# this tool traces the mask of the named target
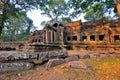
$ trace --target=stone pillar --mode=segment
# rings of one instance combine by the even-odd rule
[[[113,33],[111,36],[110,34],[110,38],[111,42],[115,42],[114,41]]]
[[[51,42],[53,42],[53,31],[50,31],[51,34],[50,39],[51,37]]]
[[[98,42],[99,41],[98,37],[99,38],[98,34],[95,34],[95,41]]]
[[[49,31],[45,30],[45,38],[46,42],[44,43],[48,43],[48,32]]]
[[[86,42],[90,41],[90,35],[86,35],[87,37]]]
[[[110,34],[106,33],[105,32],[106,42],[109,42],[109,35]]]
[[[64,38],[64,27],[59,26],[57,29],[57,35],[58,39],[57,37],[58,42],[61,42],[59,43],[63,42]]]
[[[77,34],[78,40],[76,41],[80,41],[81,39],[79,38],[82,38],[78,35]]]
[[[39,43],[39,37],[37,40],[37,43]]]
[[[64,38],[64,28],[62,26],[60,29],[60,41],[63,42]]]

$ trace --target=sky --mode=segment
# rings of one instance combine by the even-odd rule
[[[34,10],[32,11],[28,11],[27,14],[28,17],[33,20],[33,25],[37,27],[38,30],[42,29],[44,27],[40,25],[42,21],[46,21],[51,20],[49,18],[40,14],[40,10]]]
[[[33,20],[33,25],[37,27],[38,31],[39,30],[43,29],[43,26],[40,25],[42,21],[46,21],[50,20],[48,17],[40,14],[42,12],[39,10],[34,10],[32,11],[28,11],[27,14],[28,17]],[[82,19],[80,20],[85,21],[83,17],[84,15],[85,14],[81,14],[81,16],[75,19],[72,20],[75,21]]]

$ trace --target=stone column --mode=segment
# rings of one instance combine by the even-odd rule
[[[51,42],[53,42],[53,31],[50,31],[51,34],[50,39],[51,37]]]
[[[86,42],[90,41],[90,35],[86,35],[87,37]]]
[[[99,41],[98,37],[99,38],[98,34],[95,34],[95,41],[98,42]]]
[[[57,37],[58,42],[61,42],[59,43],[63,42],[64,38],[63,40],[64,32],[63,34],[64,30],[64,27],[59,26],[59,28],[57,28],[57,35],[58,39]]]
[[[64,39],[63,40],[64,34],[64,28],[62,26],[61,29],[60,34],[62,43]]]
[[[39,37],[37,40],[37,43],[39,43]]]
[[[106,33],[105,34],[106,40],[105,38],[106,42],[109,42],[109,35],[110,34]]]
[[[49,31],[45,30],[45,38],[46,42],[44,43],[48,43],[48,32]]]
[[[113,40],[113,35],[114,34],[110,35],[110,41],[112,44]]]
[[[54,33],[54,42],[58,41],[57,40],[57,36],[55,31]]]
[[[78,35],[78,41],[82,40],[81,39],[80,35]]]

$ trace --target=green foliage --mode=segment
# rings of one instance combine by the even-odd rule
[[[104,4],[102,3],[95,3],[94,5],[90,7],[88,11],[87,11],[85,16],[83,17],[88,20],[93,20],[102,18],[104,16],[105,10],[103,8]]]
[[[9,17],[10,18],[6,20],[4,25],[3,34],[3,40],[6,41],[18,41],[27,40],[30,32],[30,30],[34,28],[33,23],[33,21],[27,17],[28,16],[24,13],[18,13],[20,14],[16,13],[17,15],[18,16],[14,16],[10,15]]]
[[[58,20],[64,24],[65,23],[73,22],[72,21],[70,17],[69,17],[65,17],[61,18],[61,20]],[[41,22],[41,25],[44,26],[47,24],[53,24],[54,22],[52,19],[48,21],[45,21]]]
[[[38,7],[39,2],[40,4],[40,0],[1,0],[0,3],[0,13],[1,11],[0,16],[0,35],[2,32],[3,27],[4,29],[4,25],[8,18],[9,20],[11,16],[17,17],[18,15],[24,12],[26,13],[28,10],[37,9]]]
[[[83,17],[87,20],[91,20],[100,19],[104,17],[109,17],[110,20],[112,17],[112,16],[108,15],[110,16],[105,15],[106,13],[111,14],[112,9],[116,7],[112,4],[114,2],[112,0],[108,0],[110,1],[98,2],[95,3],[86,11],[86,15]],[[111,18],[110,19],[110,17],[111,17]]]
[[[109,13],[110,10],[114,9],[115,14],[116,13],[116,9],[114,3],[113,5],[114,1],[115,0],[69,0],[68,3],[69,6],[72,10],[73,8],[71,15],[73,18],[77,17],[81,15],[81,13],[86,13],[85,18],[87,20],[94,20],[96,18],[100,18],[106,16],[106,15],[104,14]]]
[[[55,22],[56,21],[60,21],[63,17],[68,16],[69,12],[69,9],[65,1],[63,0],[45,0],[47,1],[42,1],[42,4],[40,4],[40,10],[43,12],[40,14],[48,16],[51,20],[49,20]]]

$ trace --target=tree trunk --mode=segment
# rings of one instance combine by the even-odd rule
[[[7,12],[6,11],[6,5],[8,4],[9,0],[5,0],[1,2],[3,3],[2,7],[3,5],[2,9],[2,13],[0,23],[0,38],[1,36],[3,27],[5,26],[3,26],[4,24],[5,19],[6,21],[6,16]]]

